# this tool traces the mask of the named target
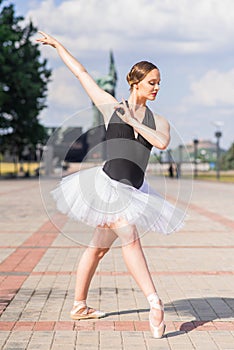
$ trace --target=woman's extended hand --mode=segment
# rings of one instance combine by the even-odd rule
[[[122,104],[115,105],[116,113],[120,119],[124,121],[125,123],[130,124],[131,124],[132,121],[135,120],[133,113],[127,105],[125,100],[123,98],[122,100]],[[118,111],[117,109],[122,109],[124,113],[123,114]]]
[[[36,39],[36,41],[42,43],[44,45],[49,45],[55,48],[58,43],[58,41],[56,39],[49,35],[44,32],[40,31],[37,32],[39,33],[44,37]]]

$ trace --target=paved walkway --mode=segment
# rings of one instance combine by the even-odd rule
[[[234,226],[234,186],[230,184],[221,184],[195,181],[187,225],[178,233],[168,236],[150,233],[143,237],[142,242],[152,275],[165,306],[167,328],[165,337],[159,340],[153,339],[148,327],[148,304],[126,269],[119,248],[113,248],[102,261],[93,280],[89,296],[89,305],[107,311],[107,317],[100,320],[73,322],[69,317],[74,295],[75,275],[76,265],[84,249],[58,231],[62,230],[71,238],[77,237],[81,240],[88,232],[87,227],[72,222],[63,216],[52,211],[52,205],[47,201],[47,208],[56,223],[57,227],[52,224],[47,215],[41,200],[38,180],[0,181],[1,221],[0,246],[0,344],[3,350],[42,350],[101,349],[148,350],[155,349],[186,350],[195,349],[199,350],[234,349],[234,242],[233,238]],[[167,180],[167,191],[170,195],[170,200],[174,201],[178,191],[178,180]],[[187,179],[180,182],[181,193],[185,190],[181,200],[189,198],[190,184]],[[50,188],[54,186],[54,181],[43,183],[42,193],[48,193]],[[154,187],[160,185],[160,179],[152,177],[151,182]]]

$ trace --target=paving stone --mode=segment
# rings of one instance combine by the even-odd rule
[[[118,350],[161,350],[217,350],[234,349],[234,288],[233,219],[234,205],[233,201],[234,189],[231,184],[195,182],[188,219],[184,228],[178,233],[168,236],[152,233],[142,236],[142,244],[157,290],[165,305],[166,334],[163,339],[154,339],[149,331],[148,316],[149,307],[146,299],[128,272],[123,260],[121,249],[113,248],[100,263],[91,285],[88,300],[89,305],[107,312],[107,317],[101,320],[73,322],[69,316],[74,297],[75,275],[76,266],[84,249],[62,234],[50,222],[41,201],[38,182],[33,180],[5,181],[8,187],[7,198],[2,190],[0,198],[5,208],[0,235],[2,243],[0,247],[0,345],[3,350],[21,349],[28,350],[57,350],[61,349]],[[76,223],[56,214],[63,230],[74,239],[82,240],[83,235],[91,236],[91,230],[85,225]],[[167,180],[168,195],[177,196],[179,182]],[[179,199],[187,200],[191,185],[184,179],[179,184],[184,188]],[[163,181],[159,178],[149,177],[150,183],[158,189],[163,188]],[[55,180],[45,186],[48,193]],[[52,202],[48,202],[48,210],[52,213]]]

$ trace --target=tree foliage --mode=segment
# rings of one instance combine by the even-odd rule
[[[234,144],[233,142],[231,146],[228,150],[223,156],[221,161],[221,165],[222,169],[227,170],[229,170],[234,169]]]
[[[8,149],[11,153],[21,157],[25,146],[34,148],[38,142],[43,142],[46,137],[46,133],[45,129],[39,122],[39,112],[46,107],[45,102],[47,94],[47,86],[51,73],[47,67],[47,61],[41,59],[38,44],[32,41],[32,37],[37,30],[31,21],[26,25],[24,21],[24,17],[16,16],[13,4],[3,6],[5,1],[0,0],[0,129],[2,136],[2,151]]]

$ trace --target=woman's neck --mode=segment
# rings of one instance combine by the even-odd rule
[[[130,95],[128,99],[128,103],[133,106],[141,107],[145,107],[146,105],[147,100],[148,99],[138,96],[137,95],[133,90]]]

